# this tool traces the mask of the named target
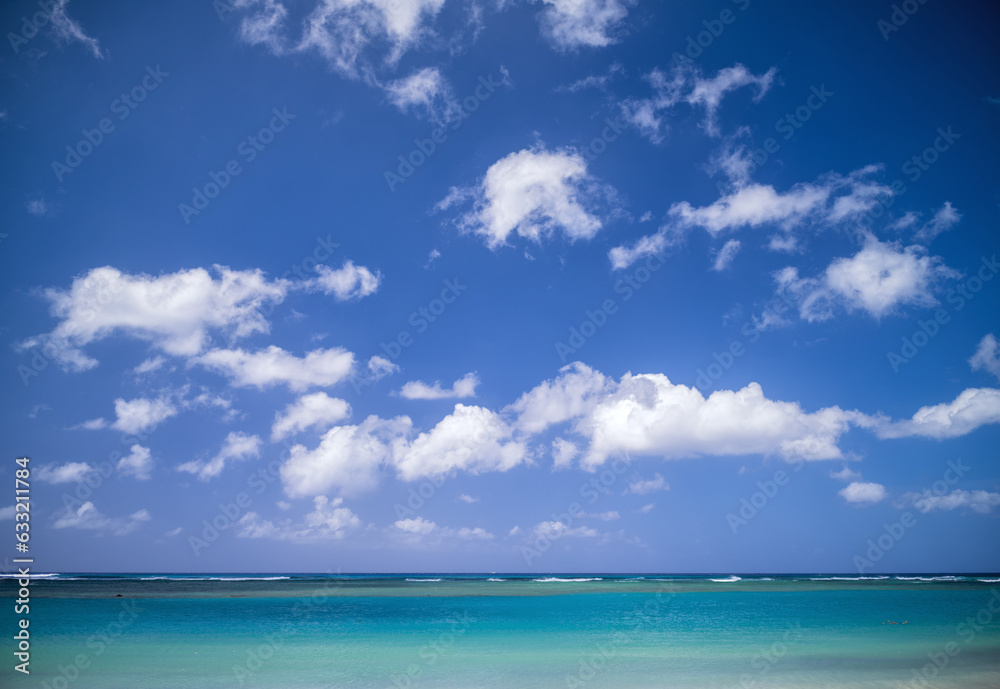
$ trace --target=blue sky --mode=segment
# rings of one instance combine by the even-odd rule
[[[604,0],[487,3],[420,0],[349,3],[281,0],[136,3],[7,2],[2,11],[0,138],[2,149],[3,457],[31,456],[35,569],[66,571],[563,571],[758,572],[995,571],[999,569],[1000,280],[996,278],[1000,96],[990,18],[972,3],[845,3],[833,9],[782,2],[651,3]],[[0,500],[0,517],[13,520],[12,495]]]

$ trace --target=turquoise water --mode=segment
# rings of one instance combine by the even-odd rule
[[[238,687],[317,689],[324,687],[524,688],[561,687],[615,688],[922,687],[921,671],[931,687],[1000,688],[1000,580],[987,576],[923,579],[717,576],[686,577],[581,575],[379,575],[266,577],[262,575],[179,576],[166,575],[101,576],[64,575],[34,580],[31,587],[31,676],[14,672],[12,634],[4,633],[0,687],[143,689]],[[2,616],[4,630],[17,630],[10,600]],[[13,581],[2,581],[0,589],[7,599],[17,592]]]

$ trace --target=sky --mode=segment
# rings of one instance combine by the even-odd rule
[[[623,0],[466,1],[446,0],[230,0],[160,3],[16,0],[0,9],[0,141],[3,175],[0,232],[4,413],[0,419],[0,474],[13,484],[16,457],[29,456],[34,571],[185,572],[994,572],[1000,570],[1000,289],[997,223],[1000,206],[1000,81],[994,16],[979,3],[650,2]],[[14,493],[0,494],[0,521],[14,530]]]

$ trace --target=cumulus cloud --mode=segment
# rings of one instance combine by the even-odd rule
[[[546,538],[550,540],[555,540],[566,537],[585,538],[591,538],[598,537],[599,533],[593,528],[584,526],[572,527],[561,521],[544,521],[537,524],[532,528],[530,533],[534,540],[541,538]]]
[[[395,527],[404,532],[412,534],[427,535],[436,529],[437,525],[432,521],[427,520],[421,517],[398,520],[394,524]]]
[[[557,49],[568,50],[583,47],[603,47],[617,42],[614,33],[628,13],[628,6],[634,3],[629,0],[543,0],[545,8],[539,17],[543,33]]]
[[[830,472],[830,477],[847,482],[851,482],[860,480],[861,474],[852,470],[849,467],[845,466],[838,472]]]
[[[70,462],[60,465],[44,465],[38,468],[33,471],[33,478],[43,482],[56,484],[78,482],[83,480],[85,476],[95,471],[88,463],[82,462]]]
[[[1000,390],[989,388],[971,388],[963,391],[951,402],[921,407],[911,419],[893,422],[882,417],[869,421],[879,438],[901,438],[914,436],[939,439],[963,436],[985,425],[1000,423]]]
[[[318,277],[313,279],[310,285],[320,289],[326,294],[333,294],[337,301],[346,301],[354,299],[360,299],[376,292],[381,283],[382,277],[380,272],[373,272],[365,266],[357,266],[350,260],[346,260],[341,268],[335,270],[323,265],[315,266]]]
[[[398,395],[406,399],[415,400],[431,400],[457,398],[461,399],[475,396],[475,388],[480,382],[475,372],[471,372],[455,381],[449,389],[442,388],[440,381],[435,381],[433,385],[429,385],[420,381],[411,381],[404,384]]]
[[[581,416],[593,409],[604,395],[613,388],[613,382],[598,371],[593,370],[580,362],[574,362],[561,368],[557,377],[543,382],[524,394],[506,410],[516,415],[515,424],[519,430],[529,433],[538,433],[553,425]]]
[[[996,337],[991,333],[982,338],[975,353],[969,360],[969,364],[973,370],[982,370],[996,377],[1000,380],[1000,346]]]
[[[335,423],[347,418],[351,412],[351,406],[342,399],[332,398],[323,392],[318,392],[299,397],[295,402],[286,406],[283,412],[276,413],[271,432],[271,441],[278,441],[301,431],[308,429],[324,430]]]
[[[344,506],[341,497],[330,501],[325,495],[318,495],[313,500],[314,509],[306,515],[302,523],[297,524],[287,520],[277,523],[262,518],[255,512],[247,512],[237,523],[237,536],[241,538],[264,538],[302,542],[330,539],[337,540],[343,539],[349,532],[361,525],[361,520],[352,510]]]
[[[171,356],[193,356],[199,354],[208,343],[210,331],[221,331],[233,339],[269,331],[269,324],[258,309],[264,301],[282,302],[292,285],[286,280],[268,281],[260,271],[234,271],[216,264],[213,275],[201,267],[158,276],[126,274],[110,266],[94,269],[74,279],[68,291],[49,287],[41,292],[50,305],[50,313],[60,321],[51,332],[27,339],[17,345],[20,350],[41,347],[66,370],[81,371],[93,368],[99,362],[83,352],[83,347],[117,333],[144,340]]]
[[[559,231],[570,241],[591,239],[601,229],[602,223],[592,207],[596,198],[613,196],[613,192],[600,186],[587,172],[587,163],[581,155],[570,150],[550,151],[541,146],[512,153],[493,164],[479,184],[471,188],[453,188],[447,197],[438,204],[438,210],[445,210],[471,200],[474,207],[457,220],[459,228],[482,237],[491,249],[506,245],[512,232],[538,243]]]
[[[467,504],[474,504],[479,502],[481,500],[477,497],[474,497],[463,493],[458,496],[458,500]]]
[[[313,387],[329,387],[345,379],[351,374],[354,364],[354,354],[341,348],[319,349],[307,353],[305,357],[300,358],[274,345],[256,352],[247,352],[241,349],[215,349],[193,359],[192,361],[229,377],[233,385],[239,387],[255,387],[262,389],[278,385],[284,385],[294,392],[301,392]]]
[[[200,480],[205,481],[220,475],[228,461],[240,461],[259,456],[261,441],[259,437],[241,432],[230,432],[225,439],[219,452],[209,460],[193,460],[179,465],[176,470],[197,475]]]
[[[886,497],[886,490],[884,486],[878,483],[864,482],[853,482],[838,492],[847,502],[858,504],[874,504],[879,502]]]
[[[119,473],[124,476],[131,476],[139,480],[149,480],[154,466],[150,449],[137,444],[133,444],[130,448],[129,454],[121,458],[117,463],[116,468]]]
[[[552,454],[554,462],[553,467],[556,470],[570,467],[574,458],[578,455],[580,451],[576,444],[563,438],[556,438],[552,444]]]
[[[145,433],[154,429],[165,420],[179,414],[178,410],[169,396],[162,396],[156,399],[138,398],[132,400],[116,399],[115,404],[116,419],[110,426],[115,429],[130,434]]]
[[[163,366],[166,361],[164,357],[160,356],[155,356],[157,357],[148,358],[132,369],[135,374],[140,375],[158,370]]]
[[[53,526],[57,529],[70,528],[107,532],[117,536],[123,536],[134,531],[151,518],[149,512],[144,508],[125,517],[109,517],[100,512],[91,501],[87,501],[75,510],[71,507],[67,507],[66,511],[56,521]]]
[[[901,498],[902,504],[911,504],[922,513],[927,513],[935,511],[949,511],[961,508],[967,508],[979,514],[989,514],[995,507],[1000,506],[1000,493],[995,493],[982,490],[969,491],[956,489],[949,493],[939,494],[929,490],[918,493],[913,492],[904,494]]]

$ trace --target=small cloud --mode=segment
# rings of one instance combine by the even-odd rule
[[[38,414],[43,411],[48,411],[52,409],[49,405],[45,404],[40,404],[33,406],[28,414],[28,418],[33,419],[37,418]]]
[[[157,356],[153,358],[147,358],[133,369],[133,373],[140,375],[158,370],[162,367],[166,360],[161,356]]]
[[[375,355],[370,358],[367,364],[369,372],[369,380],[376,381],[400,371],[400,367],[389,360],[383,357]]]
[[[475,372],[470,372],[462,378],[455,381],[450,389],[442,389],[440,381],[435,381],[433,385],[429,385],[421,381],[415,381],[407,382],[397,394],[406,399],[417,400],[461,399],[475,396],[475,388],[480,382]]]
[[[611,521],[620,519],[620,515],[618,511],[613,510],[600,513],[593,513],[584,515],[591,518],[595,518],[604,521]]]
[[[852,482],[846,487],[838,492],[847,502],[855,504],[876,504],[885,498],[887,493],[885,488],[882,484],[867,482]]]
[[[861,477],[861,474],[852,470],[845,465],[840,472],[829,472],[832,478],[848,482],[858,481]]]
[[[713,266],[713,270],[720,272],[726,270],[732,263],[741,247],[741,241],[733,239],[726,242],[722,248],[717,253]]]
[[[50,212],[50,208],[44,198],[37,198],[29,201],[26,205],[26,209],[28,213],[39,218],[45,216]]]
[[[135,530],[143,523],[151,519],[149,512],[144,508],[126,517],[108,517],[101,513],[90,501],[84,503],[76,510],[68,507],[63,516],[58,519],[53,526],[57,529],[72,528],[108,532],[118,536],[125,535]]]
[[[624,494],[630,493],[636,495],[644,495],[661,490],[669,490],[669,485],[659,473],[656,473],[652,479],[635,481],[630,483]]]
[[[950,493],[940,494],[927,490],[920,493],[907,493],[900,497],[903,504],[911,504],[922,513],[929,513],[935,511],[949,511],[961,508],[967,508],[979,514],[989,514],[995,507],[1000,506],[1000,493],[993,493],[982,490],[967,491],[963,490],[954,490]]]
[[[969,360],[972,370],[982,370],[996,377],[1000,380],[1000,344],[995,336],[991,332],[982,338],[975,353]]]
[[[178,527],[168,531],[163,534],[167,538],[173,538],[179,535],[183,531],[182,527]]]
[[[440,251],[435,248],[429,253],[427,261],[423,267],[426,269],[430,268],[435,261],[442,255]]]
[[[119,473],[125,476],[132,476],[139,480],[150,480],[154,463],[151,457],[151,450],[148,448],[135,444],[130,447],[130,454],[121,458],[118,462],[116,467]]]
[[[647,514],[653,510],[656,504],[652,503],[649,503],[638,509],[637,512],[643,514]]]
[[[426,520],[421,517],[399,520],[394,523],[396,528],[407,533],[421,535],[426,535],[432,532],[438,526],[432,521]]]
[[[480,498],[470,496],[463,493],[458,496],[458,500],[465,503],[470,504],[474,504],[480,502]]]
[[[509,530],[508,535],[512,537],[521,534],[522,532],[521,528],[519,526],[515,526]]]
[[[229,432],[220,450],[210,461],[194,460],[185,463],[177,467],[178,471],[187,472],[197,475],[200,480],[206,481],[221,474],[227,461],[232,460],[241,461],[253,457],[259,456],[261,441],[257,435],[248,435],[242,432]]]
[[[102,417],[97,418],[84,421],[74,426],[69,427],[67,430],[100,430],[105,429],[108,425],[107,421]]]
[[[83,462],[71,462],[61,465],[40,467],[33,472],[33,477],[41,482],[56,484],[78,482],[83,480],[83,478],[95,470],[88,464]]]

